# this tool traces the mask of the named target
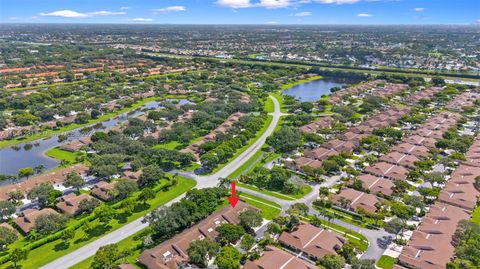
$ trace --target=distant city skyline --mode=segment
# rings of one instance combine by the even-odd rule
[[[324,0],[163,0],[159,1],[143,0],[98,1],[91,0],[73,1],[50,0],[0,0],[0,23],[126,23],[139,24],[143,23],[160,24],[475,24],[480,25],[480,1],[476,0]]]

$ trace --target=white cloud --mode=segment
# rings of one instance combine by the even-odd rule
[[[374,15],[367,13],[360,13],[356,15],[359,17],[371,17]]]
[[[223,6],[221,7],[236,8],[244,8],[251,7],[252,5],[250,1],[251,0],[219,0],[215,3],[218,5]]]
[[[290,2],[290,0],[260,0],[260,2],[258,5],[258,6],[268,8],[284,8],[289,6],[293,3]]]
[[[278,22],[276,21],[270,21],[266,22],[266,24],[278,24]]]
[[[480,19],[479,19],[475,21],[477,22],[475,23],[480,23]]]
[[[414,11],[417,12],[421,12],[425,11],[425,8],[419,7],[418,8],[414,8]]]
[[[312,12],[308,12],[309,11],[305,12],[300,12],[295,14],[294,16],[300,17],[304,17],[311,16],[312,14]]]
[[[125,12],[119,12],[103,11],[97,11],[95,12],[85,13],[89,16],[102,16],[119,15],[124,15],[127,13]]]
[[[319,2],[325,4],[351,4],[359,2],[361,0],[316,0],[314,1]]]
[[[120,7],[120,10],[127,10],[131,7],[127,7],[123,6],[125,7]]]
[[[154,20],[150,18],[132,18],[134,19],[130,19],[130,21],[141,22],[151,22]]]
[[[57,10],[59,11],[55,11],[47,13],[40,13],[40,16],[60,17],[69,18],[83,18],[95,16],[100,16],[119,15],[123,15],[127,13],[125,12],[120,12],[102,11],[98,11],[85,13],[81,13],[76,11],[70,10]]]
[[[180,11],[184,11],[187,9],[183,6],[169,6],[169,7],[157,9],[153,9],[153,11],[160,12],[173,12]]]
[[[88,17],[88,15],[84,13],[80,13],[72,10],[57,10],[59,11],[55,11],[47,13],[40,13],[40,16],[63,17],[68,18],[83,18]]]

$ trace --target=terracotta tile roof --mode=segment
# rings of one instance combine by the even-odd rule
[[[228,206],[211,215],[197,224],[185,230],[179,234],[155,247],[154,248],[143,251],[139,257],[139,262],[150,269],[163,269],[176,268],[180,265],[186,263],[188,260],[187,250],[193,240],[201,240],[207,237],[213,239],[216,235],[215,228],[223,223],[229,223],[238,224],[239,222],[238,216],[242,211],[254,208],[240,201],[235,208]]]
[[[83,147],[88,146],[93,143],[89,135],[81,138],[73,140],[67,143],[60,145],[60,149],[72,152],[80,150]]]
[[[30,178],[19,183],[2,186],[0,188],[0,200],[4,200],[8,199],[8,193],[14,191],[19,190],[25,194],[29,191],[34,187],[40,184],[45,182],[49,182],[53,184],[58,184],[62,183],[68,174],[72,172],[75,172],[79,174],[85,174],[89,169],[86,165],[82,164],[76,164],[76,165],[68,167],[41,175]]]
[[[328,116],[329,117],[324,117],[309,124],[300,127],[300,131],[307,133],[315,133],[322,129],[325,129],[330,127],[334,120],[333,118]]]
[[[20,229],[26,233],[28,233],[31,229],[35,227],[36,219],[41,216],[45,215],[54,214],[58,214],[56,211],[50,208],[45,208],[41,210],[35,209],[28,209],[22,212],[22,216],[19,217],[14,220],[16,224]]]
[[[343,188],[340,193],[333,196],[332,200],[335,204],[340,205],[340,201],[343,199],[349,201],[349,207],[355,210],[362,207],[366,211],[372,213],[376,212],[377,208],[374,206],[380,201],[375,195],[362,192],[349,188]]]
[[[378,159],[381,161],[403,166],[409,168],[415,168],[415,167],[414,163],[420,160],[417,157],[413,155],[409,155],[395,151],[393,151],[385,155],[382,156]]]
[[[96,199],[87,194],[83,194],[77,195],[74,193],[70,193],[70,194],[60,197],[59,201],[56,205],[57,208],[64,213],[71,216],[78,215],[76,214],[81,213],[79,207],[81,201],[85,200]]]
[[[334,150],[338,152],[352,152],[355,145],[353,142],[347,141],[343,141],[338,139],[334,139],[332,140],[327,142],[322,145],[324,147],[328,149]]]
[[[346,239],[330,231],[316,227],[310,224],[302,222],[293,232],[284,232],[280,235],[279,240],[280,243],[300,252],[302,252],[314,259],[320,259],[329,254],[336,254],[336,251],[341,248],[346,241]]]
[[[437,140],[433,138],[425,137],[419,135],[413,134],[403,139],[403,143],[404,142],[416,145],[421,145],[426,147],[430,149],[436,148],[435,144],[437,141]]]
[[[338,152],[334,150],[329,149],[322,147],[321,147],[314,149],[305,151],[304,154],[305,157],[318,160],[324,160],[333,155],[338,155]]]
[[[464,165],[465,164],[473,166],[480,167],[480,136],[477,137],[477,138],[469,149],[465,155],[466,157],[466,161],[464,161]]]
[[[258,259],[253,261],[249,261],[244,265],[243,269],[280,269],[278,268],[287,269],[314,269],[318,267],[305,261],[291,254],[272,246],[267,246],[265,251],[263,251],[262,256]]]
[[[464,165],[460,165],[452,174],[450,179],[447,183],[445,187],[442,191],[439,196],[439,200],[443,202],[448,204],[457,206],[469,211],[472,211],[476,206],[479,200],[480,195],[480,191],[477,190],[474,185],[476,176],[480,176],[480,167],[475,167]]]
[[[363,174],[358,177],[358,178],[362,183],[362,188],[370,190],[370,193],[375,194],[381,193],[387,196],[391,196],[392,192],[393,194],[393,189],[394,185],[392,181],[385,179],[382,177],[378,177],[368,174]]]
[[[408,244],[404,248],[399,258],[400,264],[410,268],[421,269],[436,269],[445,268],[447,264],[454,255],[454,247],[451,242],[459,221],[469,219],[470,215],[466,212],[458,207],[436,202],[430,209],[430,210],[423,219],[419,227],[413,234]]]
[[[393,151],[399,151],[397,152],[413,155],[420,158],[428,156],[429,150],[429,149],[423,146],[419,146],[408,143],[402,143],[396,146],[391,149]]]
[[[366,168],[365,171],[372,174],[377,176],[381,176],[392,179],[399,180],[405,180],[407,177],[408,171],[406,168],[396,165],[391,164],[384,162],[379,162],[375,164]]]
[[[110,190],[114,189],[117,183],[118,182],[111,182],[101,181],[96,184],[95,184],[91,190],[91,194],[96,197],[102,200],[107,201],[111,200],[113,198],[109,193]]]

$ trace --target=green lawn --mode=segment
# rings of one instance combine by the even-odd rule
[[[472,213],[472,216],[471,221],[480,225],[480,206],[477,206]]]
[[[294,200],[299,199],[311,192],[312,188],[308,185],[307,185],[303,187],[300,193],[294,194],[284,194],[279,192],[266,190],[265,189],[261,189],[253,185],[237,182],[237,185],[241,187],[255,191],[270,196],[285,200]]]
[[[257,163],[261,161],[265,153],[261,150],[259,150],[249,159],[244,163],[237,169],[228,176],[228,178],[233,179],[235,179],[244,174],[247,174],[250,169],[256,166]]]
[[[63,150],[58,147],[55,147],[45,151],[45,155],[52,158],[62,161],[63,160],[67,161],[69,164],[73,164],[78,163],[77,159],[76,158],[81,156],[84,154],[80,152],[71,152]]]
[[[275,93],[270,93],[270,95],[277,99],[277,100],[279,103],[281,112],[284,113],[286,113],[287,112],[284,102],[283,96],[281,92],[273,92]]]
[[[267,97],[266,102],[265,100],[265,105],[264,110],[268,112],[269,113],[273,113],[274,111],[274,104],[271,98]]]
[[[351,224],[357,226],[365,228],[370,229],[374,226],[375,226],[375,222],[373,219],[364,217],[362,218],[358,216],[351,213],[347,212],[334,208],[329,208],[325,210],[327,210],[330,212],[334,214],[335,218],[336,218]],[[378,226],[382,227],[384,223],[382,221],[378,221]],[[314,208],[318,211],[320,211],[318,207],[314,206]]]
[[[369,243],[367,238],[363,235],[357,232],[352,231],[334,223],[334,221],[330,222],[326,221],[322,217],[321,220],[323,227],[327,229],[335,232],[340,235],[344,236],[346,238],[355,245],[356,248],[362,251],[366,251],[368,248]],[[309,217],[305,219],[309,220]]]
[[[240,177],[238,176],[243,175],[250,173],[254,168],[263,166],[265,164],[276,159],[277,158],[281,156],[282,155],[277,153],[271,152],[267,152],[265,149],[269,147],[265,145],[261,150],[256,152],[250,159],[228,176],[233,179]]]
[[[245,193],[241,193],[240,191],[239,195],[240,199],[246,203],[251,205],[261,210],[262,212],[262,216],[266,219],[270,220],[276,217],[280,214],[282,209],[281,206],[275,203],[265,199],[252,195]]]
[[[142,244],[144,238],[143,235],[148,229],[144,229],[122,240],[117,243],[119,250],[130,249],[134,249],[131,255],[129,255],[125,261],[131,264],[138,268],[142,268],[140,265],[136,264],[137,258],[141,253],[140,247]],[[93,255],[85,260],[69,268],[76,269],[89,269],[91,264],[93,260]]]
[[[395,259],[392,257],[384,255],[382,255],[378,261],[376,265],[381,268],[384,269],[390,269],[394,266],[395,262]]]
[[[7,140],[0,141],[0,148],[17,145],[17,144],[34,141],[35,140],[49,137],[76,129],[82,127],[95,124],[109,119],[119,115],[136,109],[151,101],[155,100],[159,97],[149,97],[151,98],[146,98],[134,104],[130,107],[124,108],[119,110],[104,114],[100,116],[96,119],[91,120],[87,123],[83,124],[79,124],[75,123],[65,126],[56,130],[48,130],[37,133],[30,136],[24,137],[19,137],[15,139]]]
[[[158,144],[152,147],[155,149],[165,149],[174,150],[183,148],[183,144],[177,141],[170,141],[170,142],[163,144]]]
[[[97,227],[87,236],[81,229],[77,229],[74,238],[66,248],[60,240],[55,240],[49,243],[43,245],[30,251],[27,262],[22,263],[22,269],[38,268],[85,245],[117,229],[134,220],[144,216],[145,214],[175,198],[189,190],[195,186],[196,182],[193,180],[185,178],[179,176],[177,185],[170,187],[168,191],[159,191],[154,199],[148,201],[148,208],[140,207],[131,215],[125,218],[118,217],[110,221],[109,226],[99,225],[98,226],[97,221],[93,221],[93,227]],[[23,246],[27,244],[26,240],[18,240],[10,249]],[[69,222],[70,227],[79,221],[74,219]],[[1,265],[7,267],[13,265],[9,262]],[[134,196],[134,199],[139,193],[138,191]]]

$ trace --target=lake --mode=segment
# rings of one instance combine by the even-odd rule
[[[297,100],[304,102],[315,102],[319,100],[322,95],[330,95],[330,89],[334,87],[341,87],[349,83],[353,83],[353,81],[347,80],[343,78],[323,78],[317,80],[301,83],[283,91],[283,94],[295,97]]]
[[[67,140],[58,143],[58,135],[55,135],[49,138],[41,139],[26,143],[19,144],[14,147],[4,148],[0,149],[0,174],[11,174],[16,175],[19,169],[25,167],[34,167],[38,165],[44,165],[46,171],[58,167],[59,161],[44,155],[44,152],[51,148],[55,147],[86,135],[91,135],[96,131],[109,129],[120,123],[124,122],[130,118],[137,117],[145,113],[144,109],[153,109],[161,107],[160,103],[156,101],[152,101],[133,111],[124,113],[95,125],[90,125],[91,129],[84,129],[88,131],[83,132],[79,131],[87,127],[83,127],[66,132],[69,136]],[[0,181],[0,185],[8,184],[10,182],[4,181]]]

